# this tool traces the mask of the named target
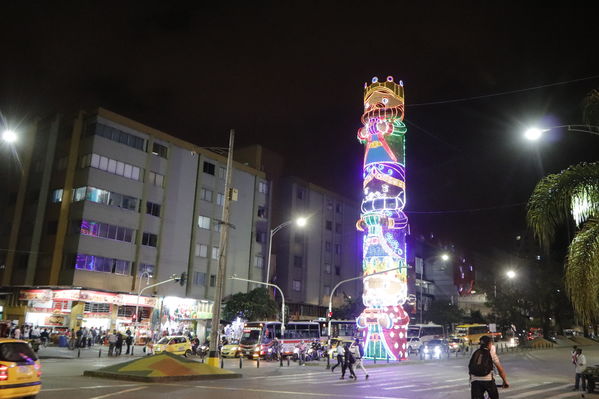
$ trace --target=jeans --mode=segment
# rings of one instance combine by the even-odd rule
[[[334,365],[331,370],[333,371],[337,366],[341,365],[343,370],[343,366],[344,362],[343,356],[339,355],[337,355],[337,364]]]
[[[489,399],[498,399],[499,397],[497,387],[494,379],[489,381],[472,381],[471,386],[471,399],[484,399],[484,393],[487,392],[489,396]]]
[[[115,343],[109,343],[109,347],[108,356],[112,356],[114,355]]]
[[[581,378],[582,380],[582,390],[585,391],[586,389],[586,378],[583,374],[579,373],[576,373],[575,378],[575,389],[579,390],[580,383],[579,385]]]

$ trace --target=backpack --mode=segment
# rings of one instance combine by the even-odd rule
[[[469,374],[480,377],[486,376],[492,372],[494,364],[489,350],[485,348],[482,348],[475,351],[472,356],[469,363]]]

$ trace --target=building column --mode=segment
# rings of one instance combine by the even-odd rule
[[[84,313],[85,302],[79,301],[73,301],[71,309],[71,315],[69,323],[69,330],[73,329],[76,331],[82,325],[82,321]]]

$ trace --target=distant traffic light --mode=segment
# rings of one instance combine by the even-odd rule
[[[328,318],[331,319],[333,315],[333,312],[331,311],[327,313]]]

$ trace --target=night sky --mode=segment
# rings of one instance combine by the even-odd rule
[[[172,2],[44,2],[10,1],[2,4],[0,82],[0,110],[9,124],[31,120],[39,113],[101,106],[202,146],[226,146],[229,128],[236,128],[237,147],[259,143],[285,156],[289,172],[356,199],[360,197],[360,166],[363,150],[356,137],[362,111],[363,82],[391,75],[405,82],[407,135],[408,209],[412,232],[430,234],[469,250],[507,247],[524,228],[524,204],[539,178],[576,162],[597,160],[599,137],[555,129],[542,143],[531,145],[520,138],[524,127],[534,124],[556,125],[582,123],[581,102],[587,92],[599,86],[599,25],[592,9],[567,5],[537,8],[520,2],[501,2],[500,7],[483,7],[481,2],[428,2],[422,8],[403,2],[288,2],[284,6],[252,1],[236,7],[233,2],[185,5]],[[589,79],[511,94],[464,101],[447,101],[525,89],[598,75]]]

